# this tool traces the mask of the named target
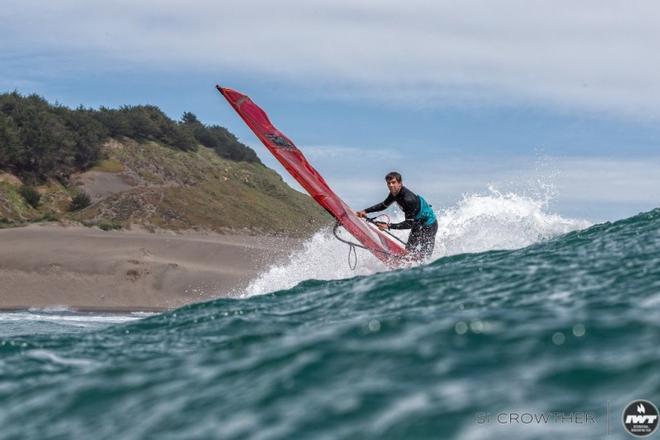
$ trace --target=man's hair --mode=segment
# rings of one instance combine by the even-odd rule
[[[385,181],[387,182],[392,179],[396,179],[396,181],[400,183],[402,181],[402,177],[401,174],[395,171],[391,171],[393,172],[389,172],[385,177]]]

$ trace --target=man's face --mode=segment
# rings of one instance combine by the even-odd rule
[[[387,186],[390,192],[393,196],[396,196],[399,192],[400,191],[403,183],[398,181],[394,178],[387,180]]]

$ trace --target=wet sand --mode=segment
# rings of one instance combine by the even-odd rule
[[[31,225],[23,228],[0,229],[0,309],[10,310],[34,308],[55,308],[62,307],[74,310],[107,311],[155,311],[175,308],[190,303],[239,295],[252,279],[272,264],[287,259],[301,241],[284,238],[192,233],[181,234],[128,231],[103,231],[93,228]]]

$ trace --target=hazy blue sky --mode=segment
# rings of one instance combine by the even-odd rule
[[[266,163],[285,174],[212,87],[215,83],[241,90],[266,109],[274,123],[292,138],[340,195],[357,208],[383,199],[386,190],[381,177],[391,169],[401,170],[408,186],[425,195],[439,208],[454,206],[465,194],[488,192],[488,187],[537,196],[551,194],[550,211],[593,220],[617,219],[660,206],[660,5],[651,1],[417,1],[179,1],[103,2],[75,0],[42,1],[4,0],[0,13],[0,90],[34,93],[70,106],[116,106],[126,104],[156,104],[176,119],[185,111],[195,112],[204,122],[224,125],[257,151]]]

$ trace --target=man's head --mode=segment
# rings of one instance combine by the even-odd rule
[[[398,172],[392,171],[385,176],[385,180],[389,190],[392,195],[395,196],[399,193],[402,187],[402,177]]]

